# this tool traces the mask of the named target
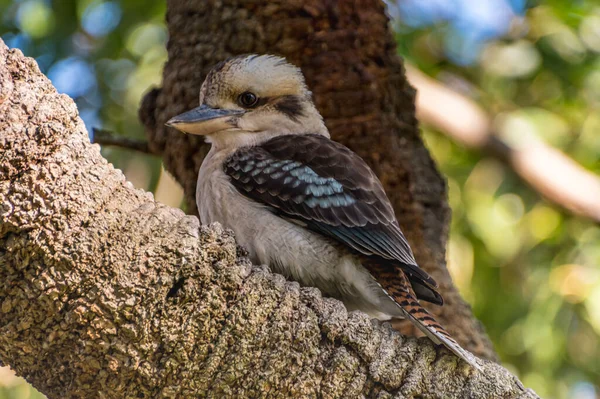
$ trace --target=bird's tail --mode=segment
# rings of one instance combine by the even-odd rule
[[[400,305],[405,316],[409,320],[436,344],[442,344],[460,358],[476,369],[481,371],[481,367],[477,364],[475,356],[461,347],[439,323],[434,318],[426,309],[422,307],[412,295],[408,294],[401,298],[394,298],[396,302]]]
[[[383,287],[391,298],[396,302],[401,309],[406,319],[408,319],[436,344],[442,344],[460,358],[476,369],[481,371],[481,367],[477,364],[475,356],[461,347],[427,310],[420,305],[410,285],[406,276],[402,276],[402,284],[390,284],[390,288]]]

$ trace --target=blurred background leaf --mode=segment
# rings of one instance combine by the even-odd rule
[[[454,142],[442,132],[424,124],[424,138],[439,166],[448,179],[449,201],[453,211],[448,257],[450,270],[463,295],[472,303],[476,316],[483,322],[505,366],[516,372],[526,386],[531,387],[543,398],[599,398],[600,368],[600,228],[594,222],[567,214],[545,201],[504,164]],[[475,2],[463,0],[396,0],[388,3],[396,31],[399,50],[405,59],[442,83],[479,104],[492,118],[492,129],[504,140],[517,148],[534,139],[561,150],[590,172],[599,174],[600,163],[600,4],[596,1],[550,1],[488,0]]]
[[[493,340],[504,364],[544,398],[600,398],[600,227],[591,221],[564,212],[543,199],[503,163],[455,142],[442,132],[424,124],[423,131],[427,145],[448,180],[450,204],[453,212],[448,254],[449,267],[455,281]],[[600,3],[596,0],[563,1],[485,0],[389,0],[388,7],[397,35],[398,51],[406,60],[450,88],[478,103],[491,117],[491,125],[499,137],[517,147],[534,138],[563,151],[590,172],[600,174]],[[7,44],[36,59],[42,71],[50,77],[58,90],[74,98],[89,132],[99,127],[133,139],[145,139],[136,114],[143,93],[160,82],[166,55],[165,1],[139,0],[16,0],[0,0],[0,35]],[[154,192],[159,200],[173,206],[181,206],[181,190],[161,167],[159,158],[108,146],[102,153],[138,187]],[[41,395],[6,369],[0,369],[0,399],[37,398]]]

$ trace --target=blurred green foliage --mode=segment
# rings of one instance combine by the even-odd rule
[[[425,141],[449,182],[449,201],[453,211],[448,264],[456,282],[489,333],[504,364],[543,397],[591,399],[600,393],[600,228],[590,222],[566,214],[544,201],[503,164],[463,148],[439,133],[424,127]],[[494,118],[495,131],[517,145],[532,135],[564,151],[589,170],[600,174],[600,5],[594,0],[569,1],[551,0],[531,4],[524,16],[514,17],[506,35],[487,41],[468,64],[446,54],[443,46],[448,30],[445,23],[416,27],[397,22],[399,53],[421,69],[479,102]],[[96,0],[0,0],[0,35],[11,46],[21,48],[26,55],[36,57],[43,72],[48,73],[57,87],[75,98],[88,129],[102,127],[130,137],[143,138],[143,130],[137,119],[137,107],[144,91],[160,83],[162,66],[166,58],[165,2],[161,1],[133,0],[100,1]],[[155,191],[161,179],[160,159],[109,148],[102,153],[138,187]],[[0,369],[0,399],[38,398],[42,396],[4,369]]]
[[[0,0],[0,34],[7,45],[21,49],[25,55],[35,58],[43,72],[49,76],[58,90],[74,98],[82,118],[91,136],[93,128],[103,128],[130,137],[144,139],[144,133],[137,116],[137,110],[143,93],[161,82],[163,65],[167,58],[166,46],[167,32],[164,20],[166,9],[165,1],[129,0],[104,1],[100,0]],[[117,167],[123,169],[137,186],[155,190],[160,174],[160,160],[154,157],[148,157],[113,148],[105,148],[102,153]]]
[[[424,127],[424,139],[443,173],[448,177],[449,199],[453,212],[449,250],[449,267],[463,295],[472,303],[475,314],[483,322],[505,366],[514,371],[526,385],[545,398],[600,398],[600,228],[592,222],[566,214],[543,200],[504,165],[481,154],[472,152],[449,140],[443,133]],[[456,65],[443,50],[445,25],[411,28],[398,23],[398,42],[401,55],[424,71],[478,102],[493,118],[494,131],[512,144],[519,146],[533,137],[561,150],[593,173],[600,173],[600,5],[595,1],[567,2],[556,0],[540,2],[528,9],[524,16],[513,18],[507,35],[486,43],[475,62],[468,66]]]

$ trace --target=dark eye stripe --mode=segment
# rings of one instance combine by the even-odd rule
[[[297,122],[299,118],[304,115],[304,110],[302,100],[299,96],[293,95],[287,95],[279,98],[277,100],[274,104],[274,107],[280,112],[286,115],[291,119]]]
[[[251,106],[244,104],[241,100],[243,95],[250,92],[244,92],[239,97],[238,101],[240,105],[246,108],[256,108],[270,103],[277,111],[283,113],[291,119],[296,121],[305,114],[304,111],[303,102],[300,96],[292,95],[286,95],[279,97],[258,97],[255,103]]]

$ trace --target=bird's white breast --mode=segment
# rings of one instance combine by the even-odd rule
[[[234,231],[238,243],[247,249],[251,260],[255,263],[268,265],[272,270],[296,281],[303,285],[316,287],[326,294],[343,300],[349,309],[359,309],[381,319],[387,319],[391,316],[397,317],[399,313],[398,309],[362,266],[357,258],[349,252],[320,235],[276,215],[267,207],[241,195],[231,183],[222,166],[225,159],[230,155],[231,151],[217,151],[213,146],[204,161],[199,172],[196,198],[202,224],[217,222]]]

